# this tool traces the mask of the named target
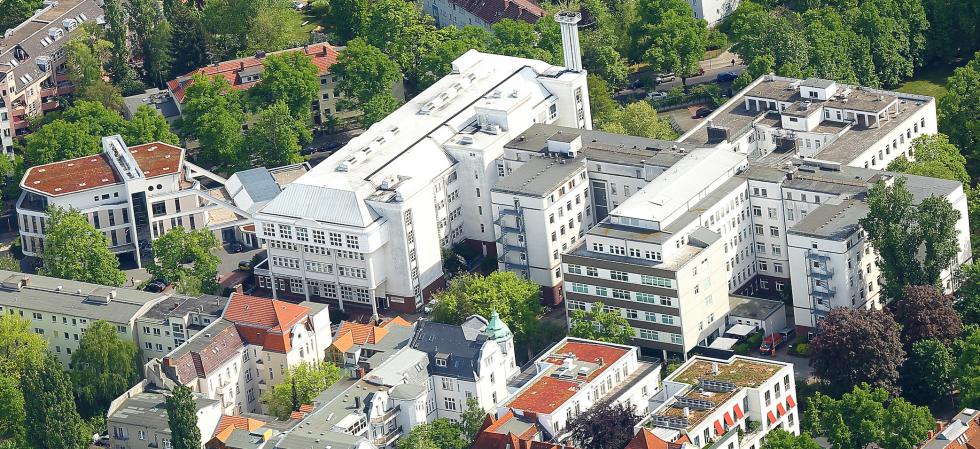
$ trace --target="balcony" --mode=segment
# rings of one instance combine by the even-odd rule
[[[828,280],[832,278],[834,274],[833,270],[826,265],[822,265],[819,267],[813,267],[811,263],[810,272],[811,276],[816,279],[824,280]]]
[[[397,415],[400,410],[400,407],[396,406],[387,411],[381,416],[375,417],[370,420],[371,424],[380,424],[388,421]]]
[[[48,112],[52,110],[56,109],[60,106],[60,102],[57,100],[51,100],[42,103],[42,109],[44,112]]]
[[[827,288],[823,287],[814,287],[810,295],[819,301],[825,301],[829,303],[835,296],[836,292],[832,289]]]
[[[807,259],[817,261],[827,261],[831,258],[822,252],[810,249],[807,253]]]

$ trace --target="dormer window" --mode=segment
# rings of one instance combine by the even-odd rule
[[[448,355],[441,354],[437,354],[435,358],[435,363],[437,367],[446,367],[447,365]]]

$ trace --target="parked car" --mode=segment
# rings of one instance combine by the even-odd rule
[[[158,279],[150,282],[144,288],[145,291],[153,293],[158,293],[163,291],[168,285],[162,280]]]
[[[244,271],[248,271],[252,269],[253,268],[251,260],[240,260],[238,264],[238,269]]]
[[[661,83],[668,82],[672,81],[676,79],[676,75],[672,72],[661,74],[656,75],[655,79],[658,84]]]
[[[647,94],[646,97],[647,100],[659,100],[667,97],[669,95],[665,92],[661,91],[652,91]]]
[[[706,117],[711,114],[714,110],[714,108],[708,107],[702,107],[696,110],[693,118],[699,119],[702,118]]]
[[[232,242],[234,243],[229,244],[229,252],[234,253],[238,253],[243,251],[244,247],[241,243],[237,242]]]
[[[734,80],[738,77],[738,73],[729,71],[727,72],[722,72],[717,75],[716,80],[718,83],[729,82]]]
[[[760,354],[765,355],[770,355],[775,353],[775,349],[783,345],[786,341],[781,333],[774,333],[764,338],[760,346],[759,350]]]

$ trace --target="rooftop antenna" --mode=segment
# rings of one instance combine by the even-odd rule
[[[581,13],[574,11],[564,10],[555,14],[555,21],[559,23],[561,29],[564,58],[564,64],[567,69],[574,72],[579,72],[583,71],[577,24],[581,21]]]

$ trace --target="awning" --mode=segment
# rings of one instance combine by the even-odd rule
[[[776,418],[772,411],[769,411],[767,414],[768,419],[770,424],[774,424],[776,422]]]
[[[720,436],[725,434],[725,433],[722,426],[720,422],[716,420],[714,423],[714,427],[716,432],[716,435]]]
[[[714,340],[708,347],[714,349],[726,350],[730,350],[739,342],[733,338],[719,337]]]
[[[747,336],[755,331],[755,326],[748,325],[744,324],[737,324],[726,330],[725,334],[738,336],[743,337]]]
[[[792,408],[796,407],[796,405],[795,401],[791,395],[787,395],[787,399],[786,401],[788,408]]]
[[[786,414],[786,410],[782,403],[780,402],[781,403],[777,403],[777,411],[779,416],[783,416]]]
[[[725,423],[730,427],[734,426],[734,422],[729,412],[725,412],[724,417]]]
[[[734,412],[736,417],[740,420],[744,417],[744,413],[741,409],[739,404],[734,405]]]

